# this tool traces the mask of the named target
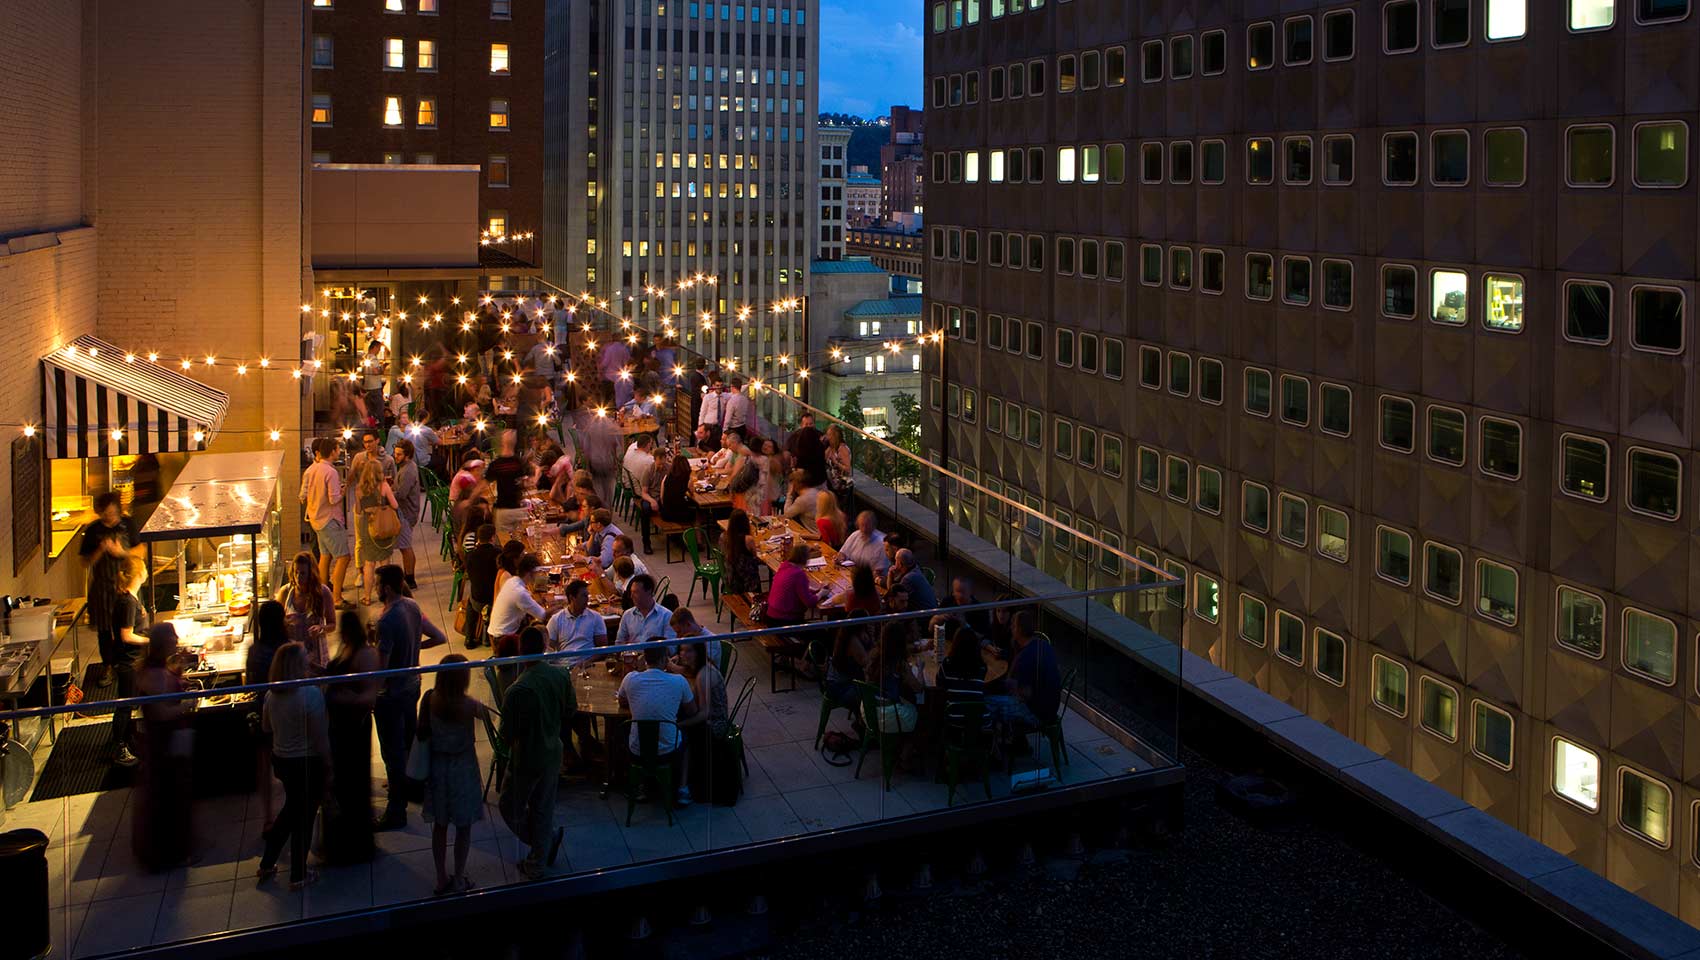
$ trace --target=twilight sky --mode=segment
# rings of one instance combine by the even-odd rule
[[[819,90],[821,112],[843,112],[871,118],[886,114],[894,103],[921,108],[923,95],[921,30],[924,8],[923,0],[823,0],[820,11],[821,27],[820,47],[822,62]]]

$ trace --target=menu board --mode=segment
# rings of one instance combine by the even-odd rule
[[[25,562],[32,558],[42,544],[42,481],[43,459],[36,438],[19,436],[13,439],[11,455],[12,489],[12,527],[14,570],[13,576],[18,576]]]

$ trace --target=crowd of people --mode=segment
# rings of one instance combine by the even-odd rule
[[[898,740],[905,764],[919,764],[929,740],[974,704],[1002,749],[1022,750],[1027,734],[1056,717],[1063,694],[1056,656],[1025,607],[983,612],[971,578],[957,576],[944,598],[901,535],[880,530],[874,511],[854,511],[851,450],[837,424],[820,431],[807,411],[783,439],[765,435],[744,382],[698,361],[686,368],[667,345],[637,349],[615,337],[599,350],[590,383],[567,384],[562,361],[541,342],[513,364],[517,386],[504,395],[474,390],[471,402],[580,413],[570,450],[565,431],[499,429],[478,438],[447,485],[452,555],[466,586],[452,625],[468,652],[487,645],[495,657],[569,652],[577,658],[501,667],[485,703],[474,695],[469,657],[446,655],[423,690],[420,650],[450,641],[411,595],[418,585],[415,541],[426,533],[424,469],[440,460],[431,419],[445,410],[427,359],[423,400],[383,378],[349,381],[335,400],[363,420],[356,450],[331,437],[313,440],[299,496],[313,544],[289,563],[287,581],[253,609],[245,682],[279,684],[259,700],[261,774],[282,786],[281,809],[264,784],[266,830],[257,879],[273,883],[288,852],[288,884],[311,884],[308,850],[316,844],[324,863],[360,862],[375,855],[374,833],[405,827],[411,804],[431,826],[437,894],[468,890],[469,831],[485,810],[475,730],[488,723],[507,750],[499,813],[525,847],[519,872],[540,877],[560,852],[555,800],[562,778],[641,753],[672,771],[673,806],[736,795],[737,774],[718,752],[733,726],[722,643],[674,594],[662,595],[651,567],[657,524],[699,526],[709,519],[691,494],[704,479],[730,499],[725,528],[712,542],[723,593],[747,596],[762,612],[758,627],[791,627],[817,617],[839,620],[837,629],[798,634],[799,671],[819,682],[823,696],[850,711],[857,737],[873,728]],[[89,569],[90,619],[120,696],[183,689],[171,624],[149,625],[135,593],[142,579],[134,524],[109,496],[99,501],[80,548]],[[182,706],[162,702],[144,708],[139,752],[128,708],[114,716],[112,759],[142,768],[135,835],[149,865],[166,868],[190,858],[189,724]],[[817,589],[808,572],[812,549],[801,539],[767,577],[752,518],[792,519],[850,565],[847,589]],[[572,671],[612,645],[644,645],[618,683],[617,701],[626,721],[599,730],[579,706]],[[618,623],[594,607],[586,580],[560,577],[518,535],[543,515],[581,549],[593,580],[606,577],[619,601]],[[629,442],[593,404],[665,422]],[[656,403],[667,390],[689,405],[689,437]],[[631,488],[636,530],[622,529],[613,494],[618,484]],[[370,780],[375,740],[387,783],[381,809],[374,809]],[[873,627],[868,616],[934,612]],[[862,709],[868,685],[878,697],[872,714]],[[658,731],[652,743],[641,742],[650,720]],[[920,709],[931,693],[943,708]]]

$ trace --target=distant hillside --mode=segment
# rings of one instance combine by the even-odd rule
[[[872,175],[878,176],[879,172],[879,147],[888,140],[888,129],[886,125],[862,118],[845,114],[821,113],[818,120],[821,125],[848,127],[853,131],[847,153],[846,168],[864,164]]]

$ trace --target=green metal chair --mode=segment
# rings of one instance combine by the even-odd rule
[[[885,790],[890,791],[891,779],[898,757],[899,737],[912,731],[899,729],[895,731],[884,731],[879,722],[879,707],[890,704],[880,696],[878,687],[865,681],[854,681],[860,694],[864,721],[866,728],[854,775],[858,778],[867,753],[876,743],[880,751],[884,785]]]
[[[1062,714],[1067,708],[1067,703],[1077,676],[1077,670],[1072,668],[1063,676],[1059,709],[1057,716],[1043,723],[1040,731],[1049,743],[1053,768],[1058,770],[1069,765],[1069,756],[1063,731]]]
[[[930,585],[936,585],[936,572],[930,567],[922,566],[921,571]]]
[[[722,640],[720,644],[720,660],[718,666],[723,679],[728,681],[736,667],[739,655],[736,645],[732,642]]]
[[[964,702],[954,706],[955,714],[947,718],[943,728],[943,748],[947,781],[949,789],[947,805],[952,805],[965,761],[978,766],[987,798],[992,799],[990,776],[991,758],[991,739],[985,728],[985,704],[981,702]]]
[[[656,582],[656,586],[654,595],[657,602],[668,595],[670,588],[670,578],[666,576],[662,576]]]
[[[491,746],[492,754],[489,770],[484,786],[483,794],[486,799],[493,784],[499,792],[503,787],[511,759],[510,751],[491,717],[492,710],[484,713],[483,721],[487,738]]]
[[[697,527],[685,530],[681,537],[693,568],[693,577],[686,601],[687,607],[694,597],[694,592],[698,583],[703,584],[706,596],[712,591],[717,618],[721,610],[721,585],[724,572],[723,565],[711,550],[709,557],[705,562],[699,546]]]
[[[494,666],[485,666],[484,670],[486,681],[490,689],[494,707],[499,710],[505,699],[506,684]]]
[[[749,771],[742,734],[743,727],[756,684],[755,677],[748,677],[744,683],[729,714],[729,721],[724,739],[733,744],[738,753],[741,767],[747,777]]]
[[[637,803],[637,795],[644,782],[653,782],[661,793],[669,826],[673,826],[674,788],[671,761],[659,754],[659,734],[663,725],[673,727],[675,734],[675,749],[686,749],[675,722],[659,720],[635,720],[638,734],[639,752],[629,760],[627,796],[628,806],[626,824],[629,828]]]

